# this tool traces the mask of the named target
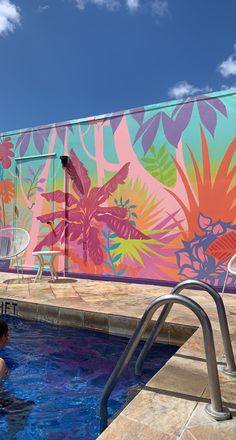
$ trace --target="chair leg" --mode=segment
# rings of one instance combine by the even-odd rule
[[[19,283],[19,271],[18,260],[17,256],[15,257],[17,269],[17,277]]]
[[[223,295],[225,289],[226,283],[228,276],[228,272],[229,274],[228,270],[227,270],[225,278],[223,287],[221,295],[222,294]]]

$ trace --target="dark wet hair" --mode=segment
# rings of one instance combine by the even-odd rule
[[[0,339],[3,336],[8,334],[8,325],[4,320],[0,320]]]

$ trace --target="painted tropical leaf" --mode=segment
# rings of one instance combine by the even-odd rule
[[[103,252],[101,247],[97,228],[93,227],[91,227],[89,231],[88,238],[88,249],[89,255],[93,262],[97,265],[98,265],[102,264],[103,260]]]
[[[150,239],[139,230],[126,218],[127,214],[127,208],[114,206],[105,207],[101,206],[118,187],[120,184],[124,184],[128,173],[129,163],[127,163],[106,183],[100,187],[90,188],[90,180],[86,169],[72,150],[71,153],[69,163],[65,166],[65,170],[69,175],[73,181],[73,188],[76,194],[64,193],[58,190],[54,193],[44,193],[43,196],[46,200],[50,201],[54,200],[60,203],[67,200],[66,210],[65,208],[55,212],[50,212],[36,218],[43,223],[49,223],[52,230],[43,239],[34,250],[40,250],[44,246],[50,246],[58,241],[65,242],[65,231],[66,229],[67,238],[79,245],[83,245],[83,263],[87,265],[88,256],[97,265],[103,264],[103,252],[101,246],[101,235],[99,229],[99,223],[103,222],[107,224],[113,232],[123,238],[127,237],[137,239]],[[54,229],[54,221],[59,223]]]
[[[101,221],[102,221],[108,225],[119,237],[126,239],[139,239],[137,240],[143,239],[151,239],[145,234],[144,234],[138,230],[133,226],[132,225],[129,220],[125,220],[113,217],[113,216],[106,214],[102,215],[98,214],[100,215],[95,215],[96,220]]]
[[[9,203],[14,197],[14,185],[13,181],[9,179],[5,179],[5,180],[0,181],[0,194],[2,198],[5,203]]]
[[[235,173],[235,166],[231,167],[232,160],[236,150],[236,138],[231,142],[220,164],[215,179],[212,175],[208,146],[203,129],[201,127],[202,151],[202,172],[191,149],[189,149],[195,175],[195,180],[197,189],[196,193],[189,182],[188,176],[173,156],[173,159],[178,173],[185,187],[186,194],[188,199],[188,206],[184,203],[179,194],[173,193],[175,192],[168,188],[165,189],[176,199],[184,213],[188,224],[188,232],[185,239],[191,239],[195,233],[202,235],[202,231],[198,223],[199,211],[205,216],[211,218],[214,223],[220,219],[225,222],[233,222],[236,215],[236,188],[230,189]]]
[[[98,188],[96,187],[91,190],[88,199],[92,206],[95,204],[101,204],[105,202],[113,192],[117,189],[118,185],[123,184],[128,174],[129,167],[130,163],[128,162],[105,184],[102,187]]]
[[[236,232],[234,231],[230,231],[225,234],[220,236],[210,244],[206,250],[206,253],[220,261],[224,261],[232,257],[236,252]]]
[[[64,193],[64,192],[60,190],[55,190],[57,191],[47,193],[43,193],[42,196],[48,201],[54,201],[58,203],[65,203],[66,205],[66,206],[70,207],[78,203],[78,201],[72,194],[68,193]]]
[[[176,181],[176,169],[170,154],[167,149],[164,143],[158,151],[154,145],[151,146],[148,155],[144,156],[142,160],[144,164],[145,169],[154,177],[161,182],[166,186],[173,186]]]
[[[80,180],[81,181],[84,193],[87,194],[89,190],[91,185],[91,181],[88,175],[88,171],[87,170],[82,163],[78,158],[73,149],[70,152],[70,159],[73,164],[74,168],[75,168]],[[67,170],[69,173],[68,167]]]

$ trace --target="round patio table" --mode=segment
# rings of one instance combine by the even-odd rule
[[[58,279],[58,276],[54,266],[54,260],[56,256],[60,254],[60,251],[36,251],[31,253],[33,254],[31,255],[36,256],[38,261],[39,265],[38,271],[35,278],[34,282],[36,282],[39,278],[39,281],[42,277],[43,271],[45,268],[45,266],[49,266],[51,275],[51,280],[54,281],[54,279]],[[50,257],[48,262],[46,259],[45,261],[45,257]]]

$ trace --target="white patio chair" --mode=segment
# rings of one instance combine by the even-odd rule
[[[19,279],[19,257],[25,250],[29,244],[30,240],[29,233],[25,229],[14,227],[8,227],[0,229],[0,259],[15,260],[16,265],[17,269],[18,281]],[[21,266],[22,272],[22,279],[23,277],[23,270]]]
[[[232,275],[236,276],[236,252],[231,258],[227,265],[227,270],[225,279],[223,287],[222,294],[224,293],[225,288],[229,272]]]

